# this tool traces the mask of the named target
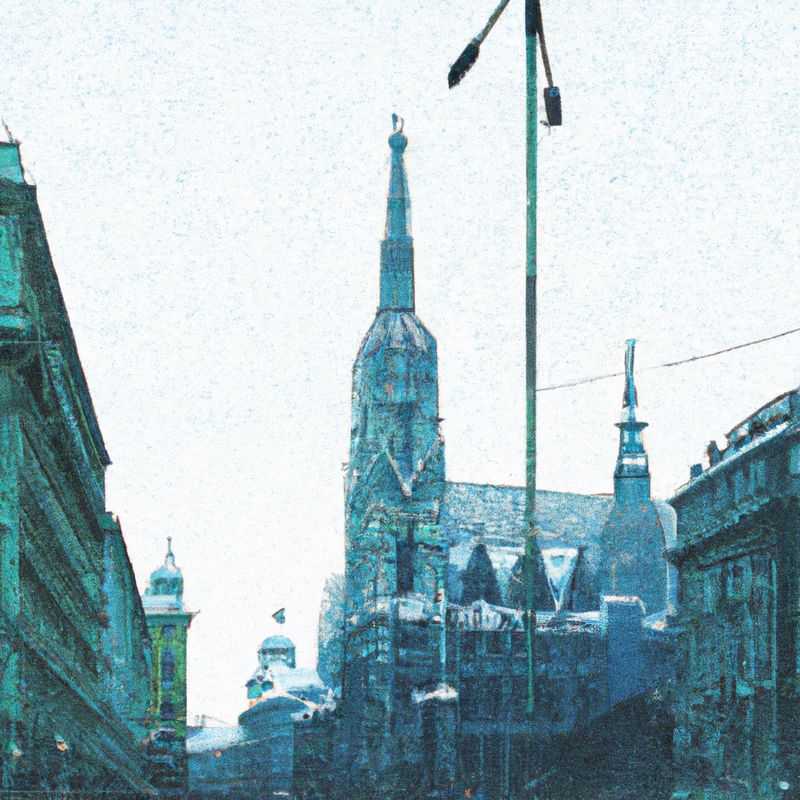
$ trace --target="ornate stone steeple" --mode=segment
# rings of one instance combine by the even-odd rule
[[[381,593],[402,594],[412,591],[427,591],[432,597],[435,570],[426,568],[422,561],[442,558],[436,526],[444,485],[444,445],[439,429],[437,342],[416,315],[414,307],[413,243],[410,233],[410,202],[403,156],[407,143],[401,120],[393,114],[394,130],[388,139],[391,155],[385,234],[381,247],[380,272],[380,303],[374,320],[362,342],[353,367],[351,445],[346,477],[346,519],[348,543],[347,595],[355,605]]]
[[[399,118],[399,129],[397,114],[392,115],[394,131],[388,140],[391,151],[391,161],[385,233],[385,237],[381,244],[380,310],[388,309],[414,311],[413,241],[411,235],[411,215],[407,176],[403,157],[408,141],[403,132],[403,120]]]
[[[417,489],[434,475],[443,482],[443,463],[438,416],[438,372],[435,340],[414,313],[413,247],[410,232],[410,202],[403,156],[407,143],[401,120],[393,114],[394,131],[390,136],[391,162],[385,234],[381,249],[380,276],[380,303],[375,320],[363,340],[353,369],[353,419],[348,482],[350,502],[359,490],[369,488],[380,493],[383,505],[390,508],[397,500],[405,507],[412,496],[419,497]],[[392,478],[381,486],[377,473],[389,472]]]
[[[647,454],[643,444],[642,431],[649,423],[637,421],[637,394],[634,379],[634,359],[635,339],[631,339],[626,342],[625,371],[626,376],[622,407],[622,421],[616,424],[620,431],[619,449],[614,476],[614,490],[616,503],[623,505],[640,504],[650,500],[650,475]]]

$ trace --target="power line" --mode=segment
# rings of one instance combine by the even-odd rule
[[[800,332],[800,326],[780,333],[739,344],[719,350],[674,361],[644,367],[641,371],[648,371],[673,367],[717,356],[770,341]],[[536,392],[543,392],[579,386],[625,375],[624,371],[608,373],[567,382],[538,388]]]

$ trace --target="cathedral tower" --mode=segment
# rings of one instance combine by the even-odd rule
[[[346,479],[347,573],[347,603],[356,610],[381,598],[417,592],[432,596],[442,579],[446,559],[445,546],[439,539],[436,525],[444,484],[444,448],[439,429],[437,348],[435,339],[415,314],[413,243],[410,224],[410,202],[404,156],[408,141],[401,121],[393,117],[395,130],[388,139],[391,157],[385,233],[381,246],[379,307],[374,321],[363,340],[353,368],[351,447]]]

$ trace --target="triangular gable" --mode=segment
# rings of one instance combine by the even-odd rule
[[[579,548],[546,548],[541,551],[549,586],[557,613],[567,607],[569,603],[573,577],[580,553]]]

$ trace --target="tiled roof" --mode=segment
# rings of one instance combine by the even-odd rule
[[[521,487],[452,482],[446,482],[440,521],[452,547],[480,532],[487,547],[520,545],[523,541],[524,528],[525,489]],[[576,546],[580,544],[590,544],[598,540],[607,517],[614,503],[613,497],[604,495],[587,495],[550,491],[536,491],[536,523],[542,543],[553,546]]]
[[[484,542],[502,585],[507,584],[510,573],[524,549],[524,524],[525,488],[519,487],[447,482],[440,517],[440,524],[449,541],[451,565],[460,571],[465,568],[473,548],[480,541]],[[599,549],[603,528],[614,503],[613,497],[602,495],[583,495],[563,492],[537,491],[536,519],[540,549],[586,546],[590,549]]]
[[[484,544],[495,569],[502,593],[507,601],[512,571],[524,552],[524,528],[525,488],[519,487],[447,482],[439,520],[450,546],[450,568],[448,572],[448,595],[457,599],[461,593],[460,574],[466,567],[474,547],[480,542]],[[582,559],[592,574],[596,571],[600,555],[603,529],[614,504],[614,497],[605,495],[583,495],[563,492],[537,491],[536,517],[539,549],[556,552],[564,548],[586,547],[586,551]]]

